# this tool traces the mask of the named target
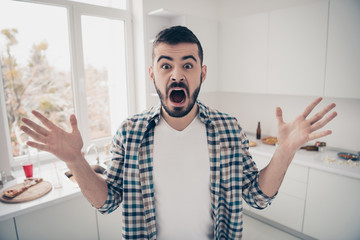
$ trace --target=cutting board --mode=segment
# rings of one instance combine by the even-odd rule
[[[30,201],[39,198],[43,196],[52,190],[52,186],[50,182],[44,181],[43,181],[31,187],[21,194],[11,199],[4,197],[3,192],[1,193],[0,200],[7,203],[18,203]],[[22,183],[15,185],[8,188],[4,190],[16,189],[20,189],[25,185]]]

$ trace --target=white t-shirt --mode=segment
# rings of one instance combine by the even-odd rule
[[[213,222],[211,216],[210,175],[210,166],[207,142],[206,128],[197,115],[187,128],[182,131],[178,131],[169,126],[165,120],[161,117],[159,123],[155,128],[154,136],[153,171],[157,232],[157,236],[159,240],[166,239],[176,240],[177,239],[197,240],[206,239],[212,239],[213,233]]]

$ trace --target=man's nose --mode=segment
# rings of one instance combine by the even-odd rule
[[[171,76],[171,80],[173,81],[180,82],[184,80],[185,78],[183,73],[180,69],[176,68],[174,68],[174,69]]]

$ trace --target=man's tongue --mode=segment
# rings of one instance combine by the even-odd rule
[[[173,101],[175,103],[180,103],[184,101],[185,99],[185,94],[183,90],[173,90],[170,95],[171,101]]]

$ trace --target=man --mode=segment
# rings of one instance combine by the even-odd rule
[[[68,133],[60,129],[36,111],[32,112],[46,127],[40,126],[28,119],[23,119],[25,125],[20,128],[38,142],[29,141],[27,145],[52,153],[65,162],[74,174],[83,193],[94,207],[103,213],[113,212],[122,202],[123,220],[123,239],[242,239],[242,199],[255,208],[265,208],[276,195],[288,167],[296,151],[308,141],[331,134],[331,131],[316,132],[336,116],[336,112],[326,115],[336,105],[332,103],[310,118],[308,116],[322,98],[315,99],[293,122],[287,123],[283,121],[281,108],[276,108],[276,117],[278,121],[278,136],[279,144],[268,166],[259,173],[248,151],[248,140],[235,118],[207,107],[197,100],[200,88],[206,77],[207,68],[203,63],[203,54],[201,44],[193,33],[185,27],[177,26],[162,31],[157,36],[153,45],[153,63],[149,70],[150,77],[154,84],[159,96],[161,104],[141,114],[136,115],[124,121],[113,139],[112,154],[112,163],[106,174],[106,181],[95,174],[81,154],[82,142],[75,116],[70,116],[72,132]]]

